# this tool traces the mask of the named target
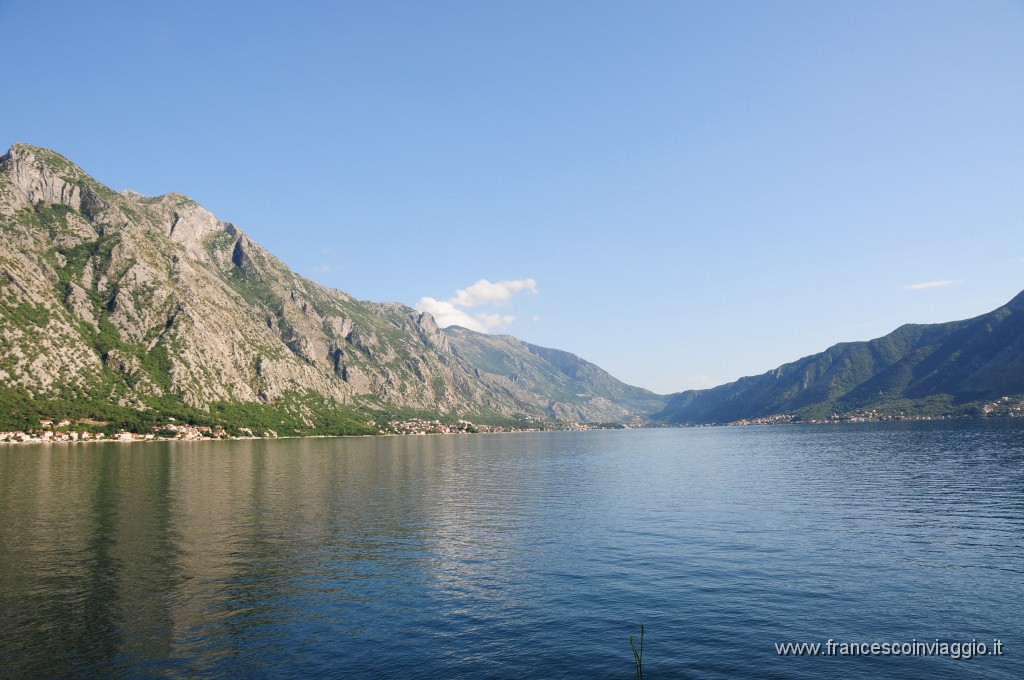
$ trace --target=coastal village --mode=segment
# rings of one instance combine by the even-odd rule
[[[976,414],[970,415],[938,414],[909,414],[902,411],[889,412],[873,408],[867,409],[860,409],[845,413],[834,413],[824,418],[801,418],[792,414],[776,414],[759,418],[738,420],[727,424],[731,426],[783,424],[821,424],[905,421],[951,420],[967,417],[1005,417],[1014,418],[1024,416],[1024,400],[1019,396],[1004,396],[996,401],[982,404]]]
[[[417,418],[411,418],[404,420],[392,420],[382,429],[383,433],[405,435],[447,434],[458,433],[480,433],[514,431],[541,431],[541,427],[516,429],[499,426],[478,425],[466,420],[460,419],[452,423],[445,423],[436,419],[432,420]]]
[[[151,427],[149,432],[137,432],[123,431],[111,434],[92,431],[83,427],[83,423],[64,420],[41,419],[38,430],[0,432],[0,444],[99,442],[128,442],[176,440],[203,441],[234,439],[271,439],[280,437],[276,431],[270,429],[256,435],[250,428],[238,428],[239,435],[232,435],[220,427],[184,424],[171,421],[165,424]],[[524,427],[477,424],[463,418],[450,423],[438,419],[409,418],[400,420],[392,420],[381,426],[381,435],[471,434],[482,433],[533,432],[551,430],[569,430],[582,431],[596,429],[607,429],[607,425],[570,422],[556,424],[537,422],[535,426]],[[635,428],[644,426],[644,422],[638,418],[621,427]],[[104,424],[89,422],[93,426]]]

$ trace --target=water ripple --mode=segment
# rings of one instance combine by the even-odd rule
[[[1024,426],[991,422],[843,426],[735,428],[442,437],[21,448],[0,449],[0,618],[0,675],[13,677],[185,675],[199,677],[629,677],[633,668],[628,636],[645,623],[645,667],[650,677],[740,678],[935,677],[1023,677],[1020,655],[955,662],[944,658],[789,658],[776,655],[775,642],[958,640],[1002,638],[1010,651],[1024,644],[1019,613],[1024,610]]]

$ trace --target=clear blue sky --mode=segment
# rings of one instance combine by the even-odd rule
[[[936,322],[984,314],[1024,289],[1024,3],[997,0],[869,2],[556,2],[98,2],[0,0],[0,27],[6,58],[1,80],[0,146],[20,141],[56,149],[111,187],[153,194],[181,191],[242,228],[300,273],[366,300],[492,302],[453,307],[526,340],[578,353],[628,382],[663,392],[713,385],[766,370],[840,342],[881,336],[905,322]],[[515,286],[469,289],[480,280],[520,282]],[[476,292],[510,292],[504,306]]]

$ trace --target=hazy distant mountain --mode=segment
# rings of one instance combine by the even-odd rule
[[[928,414],[975,412],[980,403],[1024,393],[1024,292],[1007,304],[987,314],[969,320],[927,325],[906,325],[881,338],[865,342],[842,343],[759,376],[748,377],[711,389],[672,394],[667,407],[655,417],[669,423],[722,423],[788,413],[809,418],[866,409],[877,409],[887,413]]]
[[[456,326],[443,330],[453,348],[476,367],[481,378],[504,385],[510,390],[523,392],[523,398],[533,395],[537,405],[545,408],[550,417],[562,420],[614,422],[661,409],[665,405],[666,397],[621,382],[597,366],[567,352],[536,346],[507,335],[487,335]]]
[[[56,152],[16,143],[0,161],[0,384],[0,420],[28,422],[41,415],[123,420],[139,413],[151,420],[171,415],[227,420],[308,432],[366,431],[365,420],[399,409],[472,418],[630,416],[647,407],[625,386],[599,390],[591,369],[581,370],[576,380],[568,369],[558,378],[515,381],[472,362],[481,355],[464,347],[458,334],[441,333],[431,317],[399,304],[363,302],[299,276],[231,224],[223,222],[186,196],[172,193],[157,197],[110,190]],[[575,412],[560,404],[581,404]],[[619,389],[625,401],[614,401]]]

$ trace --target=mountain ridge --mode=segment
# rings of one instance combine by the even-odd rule
[[[442,330],[455,349],[465,356],[482,372],[532,393],[546,395],[545,411],[550,417],[560,420],[577,420],[585,422],[614,422],[642,416],[664,406],[666,398],[645,389],[626,385],[599,367],[569,352],[535,345],[510,335],[480,333],[458,326],[451,326]]]
[[[77,165],[54,151],[17,143],[0,160],[0,230],[9,249],[0,254],[0,383],[0,397],[23,423],[46,409],[101,420],[174,415],[186,419],[247,418],[281,424],[299,433],[371,430],[373,421],[394,411],[455,415],[486,420],[549,418],[549,399],[479,369],[453,348],[432,317],[401,304],[363,301],[300,276],[229,222],[222,221],[189,197],[173,192],[150,198],[129,189],[118,193],[93,179]]]
[[[64,416],[145,424],[170,416],[193,422],[247,424],[301,435],[376,432],[379,420],[403,413],[521,423],[551,420],[619,423],[648,417],[667,425],[721,423],[769,419],[810,420],[862,413],[968,415],[986,412],[984,403],[1024,393],[1024,291],[994,311],[971,319],[935,324],[906,324],[874,340],[841,343],[762,374],[712,388],[664,396],[625,384],[572,353],[533,345],[511,336],[480,334],[460,327],[439,328],[431,316],[398,303],[362,301],[298,275],[233,224],[221,220],[192,199],[175,191],[151,198],[131,190],[115,192],[55,151],[18,143],[0,158],[0,233],[6,246],[0,258],[0,426]]]
[[[699,424],[735,422],[786,416],[795,419],[819,419],[869,411],[894,415],[976,415],[984,411],[982,403],[1024,394],[1024,291],[994,311],[969,319],[933,324],[905,324],[884,336],[866,341],[837,343],[824,351],[787,363],[761,375],[745,377],[710,389],[686,391],[669,396],[667,407],[651,417],[666,424]]]

